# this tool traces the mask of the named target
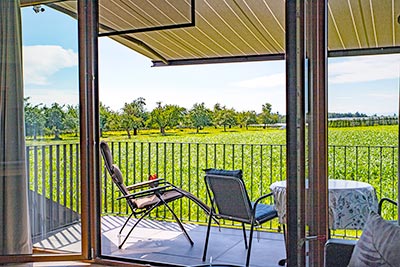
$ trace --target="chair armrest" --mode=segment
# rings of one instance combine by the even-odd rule
[[[330,239],[326,242],[324,251],[325,253],[325,267],[346,266],[347,266],[350,261],[350,259],[354,249],[354,247],[357,241],[356,240],[334,239]]]
[[[398,206],[396,201],[393,200],[389,198],[383,198],[379,201],[378,208],[378,214],[381,215],[383,203],[386,201],[396,206]]]
[[[151,186],[152,183],[156,183],[164,180],[164,178],[157,178],[157,179],[145,181],[134,184],[126,187],[128,191],[132,191],[133,190]]]
[[[119,197],[116,199],[119,200],[125,198],[134,198],[146,196],[155,194],[154,193],[154,192],[166,189],[167,188],[171,186],[167,185],[164,185],[166,186],[161,186],[152,188],[138,192],[134,193]]]
[[[273,193],[272,192],[264,195],[263,195],[256,199],[256,201],[254,203],[254,207],[262,200],[268,197],[273,196]]]

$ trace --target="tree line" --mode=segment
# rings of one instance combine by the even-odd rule
[[[390,116],[379,116],[373,115],[375,116],[367,117],[347,117],[342,119],[338,118],[328,120],[328,127],[350,127],[367,126],[388,125],[397,125],[398,123],[398,119],[399,119],[396,115]]]
[[[53,103],[50,107],[40,104],[34,105],[29,102],[29,98],[25,98],[24,102],[25,130],[25,135],[37,139],[37,136],[54,135],[54,140],[61,140],[60,133],[74,133],[77,137],[79,130],[79,111],[78,106],[69,105],[63,106],[57,103]]]
[[[208,126],[222,127],[224,131],[228,128],[235,126],[243,127],[247,129],[251,124],[261,124],[264,128],[268,125],[284,121],[284,117],[277,113],[272,113],[272,105],[268,103],[263,104],[261,114],[254,111],[243,111],[239,112],[232,108],[228,108],[217,102],[212,109],[208,109],[204,103],[196,103],[189,109],[176,105],[157,103],[156,107],[152,111],[147,111],[145,107],[146,103],[144,98],[140,97],[124,105],[120,110],[115,111],[100,102],[100,134],[106,131],[126,131],[128,138],[133,135],[137,135],[139,130],[144,129],[153,129],[158,128],[161,134],[164,135],[167,129],[176,127],[185,128],[193,128],[198,132]],[[56,140],[61,139],[60,134],[65,133],[74,133],[77,137],[79,130],[79,107],[71,105],[61,105],[57,103],[53,103],[50,107],[42,104],[34,105],[29,102],[29,98],[25,98],[25,123],[26,135],[35,139],[39,136],[49,135],[53,135]]]
[[[328,113],[328,118],[358,118],[369,117],[364,113],[358,113],[360,112],[353,113],[347,112],[349,113],[337,113],[332,112]]]
[[[125,130],[129,139],[133,135],[137,135],[140,129],[153,129],[158,128],[162,135],[166,134],[166,129],[175,127],[196,129],[196,133],[208,126],[223,127],[224,132],[228,128],[235,126],[248,128],[250,124],[261,124],[265,127],[269,124],[278,123],[283,117],[278,114],[272,112],[272,105],[268,103],[262,105],[262,112],[258,114],[254,111],[245,111],[239,112],[232,108],[228,108],[217,102],[212,109],[208,109],[204,103],[196,103],[189,109],[177,105],[167,104],[162,104],[162,102],[157,102],[155,108],[151,111],[146,111],[145,106],[145,99],[140,97],[129,103],[125,103],[123,107],[120,111],[114,111],[100,102],[100,128],[101,132],[115,130]]]

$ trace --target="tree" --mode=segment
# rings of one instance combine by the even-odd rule
[[[30,103],[29,102],[29,98],[25,98],[24,100],[25,122],[25,127],[26,135],[29,136],[33,136],[34,140],[36,140],[38,135],[43,135],[43,130],[45,126],[46,120],[43,108],[42,109],[42,104],[39,104],[34,106]]]
[[[271,116],[271,123],[274,124],[279,122],[280,118],[279,114],[277,113],[272,113]]]
[[[99,117],[100,137],[103,137],[103,132],[110,129],[109,127],[111,115],[112,112],[109,107],[105,106],[104,104],[100,102],[99,111]]]
[[[69,130],[75,133],[75,136],[77,136],[79,131],[79,110],[78,106],[67,105],[67,110],[65,114],[64,122],[64,126],[66,130]]]
[[[238,117],[238,123],[239,123],[241,127],[245,127],[247,131],[249,125],[257,122],[257,116],[255,111],[244,111],[239,113],[238,114],[237,119]]]
[[[212,124],[213,124],[215,129],[217,129],[218,123],[218,114],[221,110],[222,109],[220,103],[216,103],[213,108],[212,115]]]
[[[200,129],[208,125],[210,125],[211,121],[211,111],[205,107],[204,103],[199,104],[195,103],[197,104],[194,104],[188,115],[189,121],[192,126],[196,128],[196,133],[198,133]]]
[[[185,109],[176,105],[167,105],[161,106],[161,102],[157,102],[157,107],[153,109],[153,110],[150,115],[150,122],[155,124],[159,127],[161,135],[165,135],[165,131],[166,127],[171,126],[169,127],[175,126],[180,122],[178,121],[182,120]]]
[[[129,138],[131,138],[130,130],[134,131],[133,135],[137,135],[138,129],[144,126],[144,123],[146,119],[146,114],[144,106],[146,105],[145,103],[145,99],[141,97],[129,103],[125,103],[123,108],[122,109],[121,119],[120,124],[121,122],[121,128],[122,128],[127,131],[128,137]]]
[[[64,128],[64,122],[65,114],[63,110],[63,106],[61,106],[57,103],[53,103],[51,107],[50,108],[44,107],[44,111],[46,118],[46,128],[54,134],[54,140],[61,140],[60,133]]]
[[[259,122],[265,126],[263,128],[265,129],[267,124],[270,124],[278,122],[279,118],[279,116],[280,115],[271,113],[272,109],[272,105],[269,103],[265,103],[267,104],[262,105],[262,112],[259,116]]]
[[[216,125],[223,126],[225,132],[227,126],[232,127],[230,126],[236,125],[236,113],[234,109],[227,109],[224,105],[224,107],[219,109],[215,109],[214,114],[214,122]]]

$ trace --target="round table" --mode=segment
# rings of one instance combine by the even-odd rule
[[[375,190],[373,186],[367,183],[363,182],[347,180],[338,180],[330,179],[328,187],[329,195],[329,229],[363,229],[370,212],[373,211],[377,212],[378,208],[378,202]],[[274,195],[275,207],[278,213],[280,223],[286,223],[286,181],[279,181],[271,184],[270,188]],[[308,180],[306,180],[306,188],[308,188]]]

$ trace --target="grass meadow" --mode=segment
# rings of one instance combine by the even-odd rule
[[[131,138],[133,140],[141,142],[174,142],[195,143],[199,143],[240,144],[285,144],[285,130],[275,129],[270,128],[266,129],[251,127],[247,130],[243,128],[235,128],[227,129],[225,133],[222,128],[207,127],[198,133],[193,129],[175,129],[167,131],[166,135],[162,136],[158,130],[140,130],[138,135]],[[126,132],[109,132],[104,134],[104,139],[121,140],[126,140]]]
[[[193,129],[169,129],[164,137],[156,130],[140,130],[138,135],[128,139],[126,132],[105,132],[101,139],[107,141],[111,147],[115,163],[120,166],[128,184],[146,180],[149,174],[156,173],[170,182],[197,195],[200,199],[207,201],[203,177],[203,168],[243,169],[244,178],[252,199],[268,192],[270,183],[286,178],[286,131],[282,129],[249,128],[248,130],[237,128],[227,129],[226,133],[220,128],[208,127],[198,133]],[[397,198],[397,155],[398,129],[397,125],[338,128],[330,128],[328,135],[329,150],[328,150],[329,178],[358,180],[371,183],[376,189],[378,198],[384,197]],[[61,141],[52,141],[50,137],[39,140],[27,140],[31,189],[45,195],[74,209],[79,209],[77,203],[79,192],[75,192],[79,182],[79,138],[72,135],[65,135]],[[120,195],[103,169],[101,180],[103,213],[127,215],[128,211],[127,206],[117,199]],[[206,218],[196,205],[186,200],[175,203],[174,208],[183,221],[206,222]],[[161,209],[153,213],[154,217],[170,220],[173,216]],[[392,216],[394,210],[387,210],[386,213]]]
[[[284,145],[286,141],[286,132],[284,129],[272,128],[251,127],[247,130],[243,128],[231,128],[224,132],[222,128],[207,127],[198,133],[193,129],[168,129],[166,135],[162,136],[159,131],[155,129],[147,130],[140,130],[138,135],[128,139],[125,131],[108,131],[103,134],[102,140],[123,141],[152,142],[183,142],[200,143],[253,144],[280,144]],[[329,145],[375,146],[397,146],[398,140],[398,125],[383,126],[344,127],[338,128],[329,128],[328,133],[328,141]],[[35,144],[65,144],[79,142],[79,137],[72,134],[63,134],[61,140],[54,141],[52,136],[39,137],[36,141],[29,138],[25,139],[28,145]]]

